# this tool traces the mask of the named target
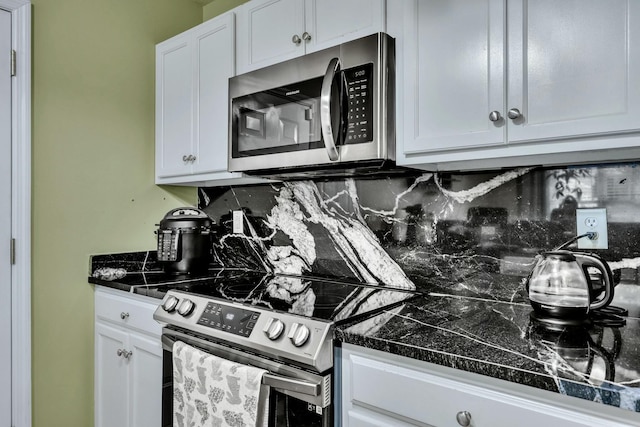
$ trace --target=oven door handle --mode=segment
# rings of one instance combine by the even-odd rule
[[[273,388],[282,390],[295,392],[313,396],[319,396],[320,392],[320,385],[303,380],[295,379],[276,375],[268,373],[264,373],[262,380],[262,384],[266,385]]]
[[[300,379],[287,377],[266,372],[263,376],[261,383],[267,386],[287,392],[293,392],[315,397],[320,396],[321,390],[321,384],[317,382],[313,382]],[[166,350],[170,351],[177,340],[176,339],[163,334],[161,338],[163,346]],[[183,339],[184,342],[190,345],[189,341]]]

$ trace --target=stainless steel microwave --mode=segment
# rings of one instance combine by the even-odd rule
[[[379,169],[395,163],[395,44],[393,38],[382,32],[234,77],[229,82],[230,113],[229,118],[229,171],[263,175],[284,176],[313,173],[320,175],[350,174],[365,169]]]

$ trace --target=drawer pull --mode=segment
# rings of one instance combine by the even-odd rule
[[[461,411],[456,414],[456,419],[459,425],[463,427],[467,427],[471,426],[471,414],[467,411]]]
[[[124,320],[128,318],[129,317],[129,313],[127,312],[121,312],[120,316],[122,320]]]

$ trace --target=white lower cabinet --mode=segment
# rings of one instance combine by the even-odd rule
[[[151,317],[158,304],[157,300],[105,289],[95,288],[95,427],[157,427],[161,425],[162,373],[162,364],[161,327]]]
[[[638,425],[625,421],[636,414],[626,411],[517,384],[508,383],[490,378],[382,352],[345,344],[341,352],[342,392],[342,425],[352,427],[377,426],[415,426],[457,427],[461,426],[480,427],[593,427],[617,427]]]

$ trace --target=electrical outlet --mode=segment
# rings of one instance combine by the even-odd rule
[[[233,233],[236,234],[244,234],[244,215],[242,210],[235,210],[232,217],[233,221]]]
[[[596,209],[576,209],[577,235],[581,235],[592,232],[591,236],[578,239],[577,243],[579,249],[608,249],[608,239],[607,220],[606,209],[602,208]]]

